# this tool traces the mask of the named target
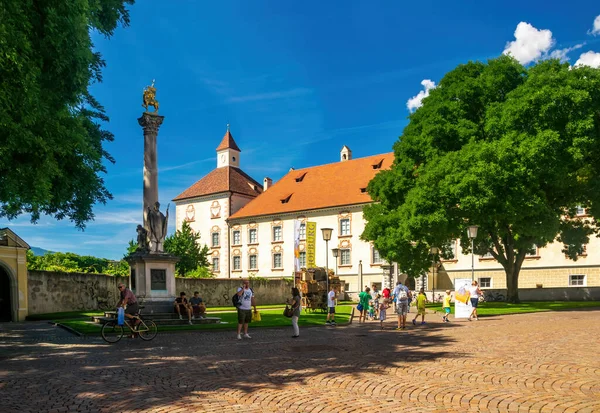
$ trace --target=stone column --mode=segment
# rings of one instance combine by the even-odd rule
[[[158,131],[165,117],[153,113],[145,112],[137,121],[143,129],[144,137],[144,159],[143,182],[143,224],[144,228],[149,229],[147,218],[148,207],[153,208],[154,204],[158,201],[158,175],[157,152],[157,139]]]

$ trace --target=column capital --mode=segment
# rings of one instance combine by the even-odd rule
[[[139,125],[144,129],[144,132],[151,132],[158,133],[158,130],[164,120],[164,116],[161,116],[153,113],[145,112],[138,120]]]

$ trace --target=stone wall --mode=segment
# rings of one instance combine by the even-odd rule
[[[519,288],[519,297],[521,301],[600,301],[600,287],[567,287],[563,288]],[[484,297],[495,296],[499,294],[506,296],[507,290],[505,289],[483,289]]]
[[[28,305],[29,315],[55,312],[113,310],[119,298],[118,283],[128,284],[128,277],[121,277],[98,274],[69,273],[42,271],[28,271]],[[199,291],[202,298],[207,302],[208,306],[226,306],[231,305],[231,298],[240,283],[240,279],[202,279],[176,278],[176,292],[185,291],[189,298],[195,291]],[[250,283],[256,295],[258,305],[284,303],[291,295],[291,282],[280,279],[254,280]]]
[[[119,282],[128,283],[128,277],[118,277],[99,274],[68,273],[44,271],[28,271],[28,305],[29,315],[44,313],[91,310],[105,310],[114,309],[115,305],[118,300],[119,293],[117,286]]]

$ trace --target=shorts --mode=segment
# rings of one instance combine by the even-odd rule
[[[136,303],[128,304],[124,312],[126,314],[132,315],[136,315],[139,311],[139,307],[137,301]]]
[[[470,298],[471,305],[473,308],[477,308],[478,307],[479,299],[477,298]]]
[[[446,314],[450,314],[451,310],[450,307],[444,307],[443,309],[445,313]]]
[[[396,313],[399,315],[406,315],[408,312],[408,302],[406,301],[398,301],[396,305]]]
[[[178,304],[179,308],[179,311],[183,313],[187,312],[188,308],[187,305],[183,304]]]
[[[202,305],[204,304],[200,304],[198,305],[192,306],[192,307],[194,314],[202,314],[206,312],[206,306]]]
[[[424,308],[417,308],[417,315],[425,315],[426,311],[426,309]]]
[[[238,324],[246,324],[251,323],[252,315],[252,311],[250,310],[246,310],[238,309]]]
[[[329,307],[329,309],[328,313],[331,314],[335,314],[335,307]]]

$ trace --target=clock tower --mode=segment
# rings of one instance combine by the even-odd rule
[[[240,149],[235,142],[232,135],[231,136],[229,125],[227,125],[227,130],[220,144],[216,149],[217,153],[217,168],[226,167],[230,167],[228,166],[239,168],[239,158],[241,150]]]

